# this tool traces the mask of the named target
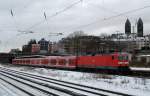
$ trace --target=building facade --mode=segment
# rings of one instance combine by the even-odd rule
[[[40,50],[44,50],[48,51],[49,43],[49,41],[48,41],[43,38],[39,41],[38,42],[39,46],[40,44]]]
[[[40,51],[40,45],[38,44],[32,44],[31,52],[32,54],[37,53],[41,52]]]

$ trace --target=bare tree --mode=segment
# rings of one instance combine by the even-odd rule
[[[101,38],[105,38],[109,36],[107,33],[101,33],[100,36]]]
[[[86,34],[82,31],[76,31],[72,33],[67,36],[71,38],[76,37],[83,36],[87,36],[87,34]]]

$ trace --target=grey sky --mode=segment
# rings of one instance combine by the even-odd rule
[[[124,23],[127,17],[128,18],[130,19],[132,25],[134,25],[136,21],[139,17],[141,17],[144,23],[144,34],[149,34],[150,32],[150,18],[149,20],[150,14],[150,8],[148,8],[135,12],[127,14],[114,18],[108,20],[104,20],[104,18],[107,18],[131,10],[139,8],[146,6],[150,6],[150,0],[84,0],[81,2],[77,4],[68,10],[54,17],[50,18],[49,16],[50,16],[62,10],[72,4],[79,1],[80,0],[0,0],[0,42],[0,51],[8,51],[12,48],[21,48],[22,45],[26,44],[29,40],[33,38],[38,40],[44,37],[48,40],[52,40],[55,41],[60,39],[68,34],[73,32],[74,31],[82,30],[86,33],[89,34],[100,35],[101,33],[105,33],[109,34],[114,33],[118,30],[121,32],[124,32]],[[16,30],[31,30],[35,32],[34,34],[26,34],[18,35],[16,34],[21,34]],[[48,37],[49,32],[50,33],[57,33],[60,32],[64,33],[64,36],[52,36]],[[46,17],[47,15],[48,22],[44,21],[44,17],[43,13],[46,12]],[[29,28],[33,25],[34,25],[42,21],[42,23],[37,25],[30,29],[27,28]],[[88,26],[82,26],[90,23],[96,21],[98,22],[92,24]],[[11,8],[13,11],[14,17],[12,17],[10,12]]]

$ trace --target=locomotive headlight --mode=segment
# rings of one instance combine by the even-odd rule
[[[118,62],[118,64],[123,64],[125,62]]]
[[[129,64],[129,62],[125,62],[125,64]]]
[[[118,62],[118,64],[129,64],[129,62]]]

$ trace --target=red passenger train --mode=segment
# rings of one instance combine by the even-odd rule
[[[18,57],[12,60],[12,64],[27,65],[46,67],[58,68],[73,69],[87,69],[106,70],[118,70],[127,71],[129,69],[128,54],[126,53],[114,53],[112,54],[100,54],[93,56],[37,56],[39,55],[33,56],[28,56]]]

